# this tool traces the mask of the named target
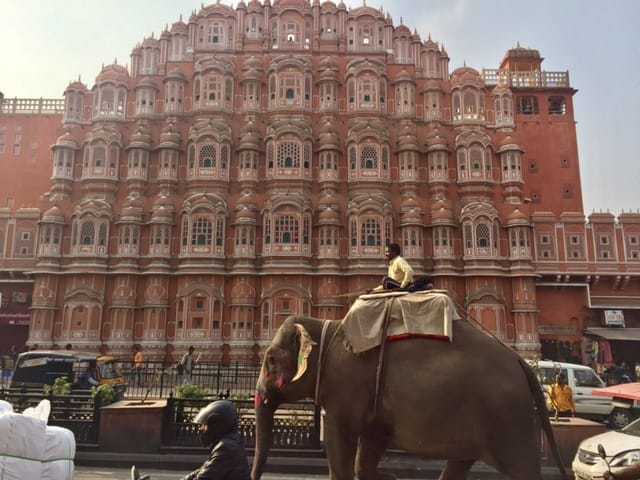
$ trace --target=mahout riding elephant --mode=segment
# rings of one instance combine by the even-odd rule
[[[517,354],[463,319],[453,322],[453,343],[416,338],[386,344],[380,398],[375,401],[379,347],[356,355],[348,350],[340,323],[303,317],[290,317],[280,327],[265,354],[255,396],[256,418],[256,446],[251,480],[259,480],[271,446],[274,412],[282,403],[314,398],[326,410],[324,439],[332,480],[378,480],[377,465],[389,444],[425,458],[448,460],[440,479],[463,479],[473,464],[480,459],[514,480],[537,480],[541,478],[539,440],[540,426],[545,431],[560,470],[564,473],[551,429],[543,394],[534,372]]]

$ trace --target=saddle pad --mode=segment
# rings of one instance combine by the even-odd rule
[[[382,340],[382,331],[387,308],[392,308],[387,337],[399,337],[410,338],[414,336],[452,340],[452,321],[460,318],[451,299],[444,293],[428,291],[397,295],[367,295],[366,298],[361,297],[356,300],[343,320],[342,325],[347,341],[354,353],[360,353],[379,346]]]

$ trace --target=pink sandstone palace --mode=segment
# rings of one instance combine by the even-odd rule
[[[343,294],[373,287],[385,272],[384,246],[397,241],[417,273],[431,276],[488,329],[525,356],[583,354],[590,338],[608,338],[604,321],[622,317],[629,332],[640,325],[640,214],[595,213],[584,219],[572,88],[568,72],[544,72],[539,51],[518,46],[508,51],[497,69],[451,68],[445,46],[394,21],[380,9],[306,0],[252,0],[232,8],[219,3],[208,6],[135,45],[128,68],[117,63],[102,67],[91,88],[76,80],[64,90],[64,100],[3,99],[0,112],[0,286],[3,293],[0,326],[7,340],[19,325],[29,323],[27,344],[45,348],[72,348],[106,352],[127,358],[138,344],[150,359],[174,358],[193,344],[207,360],[255,360],[285,318],[298,314],[340,320],[350,305]]]

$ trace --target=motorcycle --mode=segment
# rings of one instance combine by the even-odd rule
[[[604,473],[604,480],[636,480],[640,479],[640,463],[636,463],[628,466],[614,468],[612,469],[608,462],[606,452],[603,446],[600,443],[597,448],[598,450],[598,454],[604,461],[607,467],[607,472]]]

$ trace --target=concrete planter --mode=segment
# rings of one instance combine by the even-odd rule
[[[166,400],[148,400],[143,404],[138,400],[124,400],[102,408],[100,416],[100,434],[99,443],[101,451],[136,453],[156,453],[160,450],[162,439],[162,429],[164,412],[167,404]]]

